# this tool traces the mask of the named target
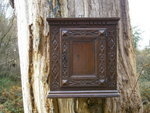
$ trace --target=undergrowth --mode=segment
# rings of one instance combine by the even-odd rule
[[[19,78],[18,80],[13,80],[15,79],[7,76],[3,76],[3,78],[1,75],[0,82],[0,113],[23,113],[23,108],[22,97],[21,86]]]
[[[150,81],[148,81],[144,80],[146,81],[141,81],[140,84],[140,90],[142,98],[143,105],[144,111],[143,113],[150,113]]]

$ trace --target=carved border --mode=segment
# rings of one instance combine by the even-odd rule
[[[51,73],[50,80],[50,86],[51,90],[59,89],[60,87],[59,81],[60,75],[60,47],[59,32],[59,27],[51,27],[50,30],[51,30],[50,41],[50,52],[51,50],[50,55],[50,75]]]
[[[71,26],[74,25],[116,25],[118,22],[119,18],[47,18],[47,22],[48,21],[50,25],[68,25],[66,26],[71,25]]]
[[[106,28],[63,28],[60,30],[61,36],[60,35],[61,39],[62,46],[61,44],[62,51],[61,49],[62,54],[61,59],[62,66],[61,71],[61,75],[62,73],[60,81],[61,87],[97,87],[101,87],[106,85],[106,49],[106,38],[105,34]],[[79,39],[79,38],[83,40],[91,39],[95,40],[95,48],[97,52],[96,53],[96,59],[98,62],[95,67],[99,67],[95,69],[97,73],[95,76],[95,78],[88,80],[88,78],[82,79],[81,80],[79,79],[77,80],[72,78],[72,76],[70,76],[70,71],[69,67],[72,67],[70,66],[69,57],[69,47],[70,49],[69,41],[73,40],[74,39]]]
[[[109,82],[108,81],[108,86],[111,88],[116,88],[117,86],[117,80],[116,82],[117,78],[117,33],[116,35],[117,31],[116,26],[114,30],[114,28],[109,29],[109,31],[107,35],[108,35],[107,42],[108,43],[107,46],[108,44],[107,49],[108,49],[107,56],[107,61],[108,61],[107,63],[107,67],[109,71],[108,70],[107,74],[109,77],[107,78]]]

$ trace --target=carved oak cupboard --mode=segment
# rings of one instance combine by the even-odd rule
[[[118,28],[118,24],[119,18],[48,18],[47,20],[49,24],[50,28],[50,85],[50,91],[48,97],[52,98],[57,97],[68,97],[66,98],[73,97],[108,97],[119,96],[117,88],[117,50]]]

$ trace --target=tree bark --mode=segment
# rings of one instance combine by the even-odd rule
[[[135,63],[135,57],[132,45],[131,32],[130,21],[129,17],[128,4],[128,0],[15,0],[15,8],[17,17],[18,33],[18,41],[20,60],[21,73],[24,110],[25,113],[142,113],[142,109],[141,98],[139,92],[138,85],[136,85],[137,78],[136,74]],[[49,53],[50,52],[49,47],[49,29],[48,24],[46,20],[47,17],[120,17],[121,19],[119,23],[119,29],[118,52],[118,88],[121,95],[119,97],[103,99],[99,98],[82,98],[58,99],[48,99],[47,97],[48,89],[49,91],[48,79],[50,75]]]

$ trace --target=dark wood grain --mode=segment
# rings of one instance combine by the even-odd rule
[[[73,75],[90,75],[95,74],[95,59],[94,55],[95,57],[94,44],[92,42],[86,41],[74,41],[72,45],[73,47],[72,46],[73,50],[72,49],[73,56],[73,60],[72,58],[73,64]]]

